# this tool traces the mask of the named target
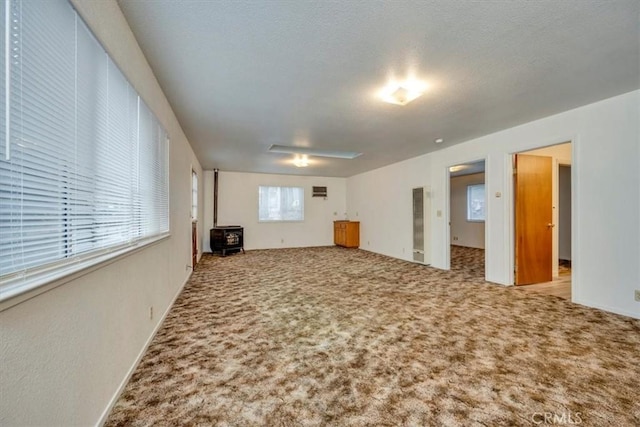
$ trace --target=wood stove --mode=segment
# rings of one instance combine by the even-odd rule
[[[214,204],[213,227],[210,231],[210,246],[212,253],[220,252],[223,257],[226,256],[227,252],[240,252],[245,253],[243,246],[243,227],[238,225],[226,226],[217,226],[218,208],[218,176],[219,170],[214,168]]]
[[[243,241],[243,227],[233,225],[235,226],[219,226],[215,227],[210,230],[210,246],[213,253],[220,252],[222,256],[226,256],[227,252],[237,252],[242,251],[244,254]]]

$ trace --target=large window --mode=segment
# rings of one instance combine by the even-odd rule
[[[481,222],[485,220],[485,184],[476,184],[467,186],[467,220],[471,222]]]
[[[168,137],[159,122],[67,1],[63,0],[32,1],[10,0],[0,12],[0,22],[10,26],[0,33],[1,62],[0,71],[4,77],[0,83],[0,252],[0,292],[18,279],[22,280],[44,270],[50,271],[144,242],[169,232],[168,179]]]
[[[270,221],[300,221],[304,220],[304,189],[299,187],[259,186],[259,221],[263,222]]]

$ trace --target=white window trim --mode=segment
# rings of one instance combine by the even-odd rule
[[[469,184],[467,185],[466,196],[466,221],[472,223],[484,223],[486,220],[486,188],[485,183],[478,183],[474,184]],[[469,191],[470,187],[475,187],[477,186],[483,186],[485,190],[485,203],[484,201],[485,209],[485,218],[483,219],[470,219],[470,215],[469,204],[470,203],[469,196]]]
[[[166,206],[161,219],[163,225],[166,217],[166,227],[159,227],[155,234],[140,238],[120,242],[113,245],[91,250],[85,253],[80,252],[70,257],[61,258],[52,262],[25,268],[5,274],[0,277],[0,311],[4,310],[85,275],[167,239],[170,235],[171,223],[170,200],[170,161],[169,157],[170,145],[168,135],[155,115],[144,102],[136,91],[138,115],[142,104],[147,109],[152,118],[152,125],[159,127],[158,137],[165,135],[166,139],[161,155],[155,161],[159,163],[165,163],[161,179],[153,182],[160,182],[164,190],[166,200],[162,200],[162,206]],[[81,19],[78,13],[74,10],[76,26],[76,32]],[[117,66],[109,56],[108,66]],[[7,137],[7,156],[11,139]],[[134,89],[132,84],[123,76],[129,87]],[[93,38],[91,30],[83,24],[82,28],[88,30]],[[10,81],[10,74],[5,70],[8,79],[5,85]],[[102,54],[107,55],[103,48],[100,44]],[[140,132],[140,121],[138,117],[138,132]],[[6,95],[8,100],[11,93],[9,90]],[[10,110],[7,105],[7,116]],[[7,132],[11,128],[7,124]],[[5,17],[9,19],[9,12]]]
[[[72,262],[66,262],[62,265],[55,263],[22,274],[16,273],[0,283],[0,312],[12,307],[43,293],[95,271],[146,248],[159,243],[169,238],[171,233],[167,232],[131,244],[107,249],[98,253],[92,253],[84,257],[78,257]]]
[[[199,178],[197,173],[192,166],[191,173],[191,212],[190,214],[192,223],[198,223],[199,195]],[[194,176],[195,178],[195,201],[194,198]],[[196,213],[194,217],[194,212]],[[195,207],[195,211],[194,210]]]
[[[258,223],[302,223],[305,221],[306,199],[306,188],[302,186],[280,185],[258,185]],[[259,191],[260,187],[267,187],[290,188],[296,188],[302,190],[302,200],[303,204],[301,214],[302,212],[302,219],[288,219],[284,220],[272,219],[260,219],[260,200]]]
[[[304,218],[303,219],[297,220],[264,220],[258,219],[258,222],[261,223],[301,223],[305,221]]]

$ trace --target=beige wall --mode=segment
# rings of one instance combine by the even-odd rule
[[[219,198],[218,225],[242,225],[244,229],[244,241],[245,249],[258,249],[292,247],[324,246],[333,245],[333,221],[346,218],[346,179],[342,178],[230,172],[219,171]],[[280,223],[258,222],[258,189],[260,185],[275,186],[292,186],[304,188],[305,207],[304,222],[284,222]],[[213,226],[213,172],[205,172],[206,179],[207,197],[204,222],[207,230]],[[312,198],[312,186],[327,186],[328,198]],[[210,251],[208,236],[204,236],[205,251]]]
[[[74,0],[73,3],[128,78],[160,120],[170,135],[170,238],[159,242],[0,312],[0,426],[41,425],[53,426],[94,425],[100,422],[160,323],[162,317],[189,276],[190,244],[191,170],[192,166],[202,178],[202,170],[169,105],[115,1]],[[153,320],[149,315],[150,306],[155,310]]]
[[[365,173],[353,176],[347,179],[347,203],[348,219],[360,222],[360,248],[413,262],[413,188],[423,187],[428,190],[430,164],[428,154],[387,166]],[[431,263],[431,255],[429,245],[431,241],[431,216],[425,211],[425,264]],[[430,202],[433,193],[429,191]]]
[[[514,153],[572,141],[573,206],[572,297],[574,302],[634,317],[640,318],[640,303],[633,300],[633,292],[640,282],[640,271],[637,266],[640,258],[640,193],[628,191],[620,182],[637,182],[640,165],[639,124],[640,90],[628,93],[488,135],[425,155],[348,178],[347,183],[347,211],[361,213],[361,238],[363,242],[371,241],[370,250],[410,261],[410,252],[404,250],[410,243],[411,218],[409,188],[415,183],[428,185],[431,189],[431,264],[438,268],[449,268],[448,188],[449,166],[486,159],[485,175],[487,195],[486,244],[486,280],[506,285],[513,285],[512,157]]]

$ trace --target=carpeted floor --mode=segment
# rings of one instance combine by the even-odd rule
[[[452,256],[452,272],[442,271],[359,250],[326,247],[320,248],[264,250],[222,258],[205,255],[112,411],[106,426],[189,425],[254,426],[508,426],[576,423],[587,426],[640,426],[640,321],[580,306],[559,298],[521,292],[484,282],[478,268],[459,260],[475,256],[466,250]]]

